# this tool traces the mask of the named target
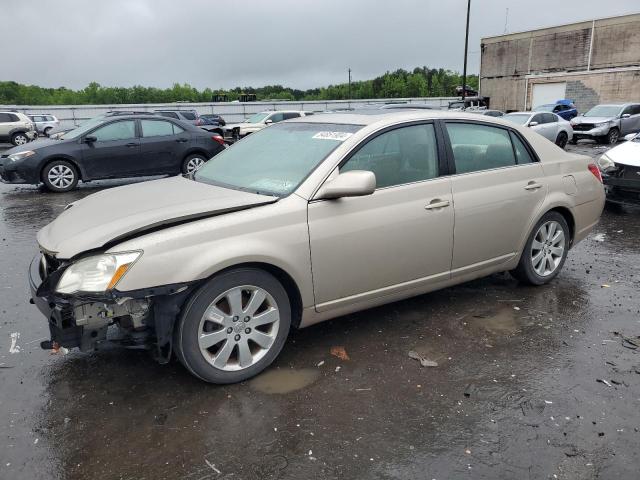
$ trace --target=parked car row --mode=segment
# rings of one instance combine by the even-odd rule
[[[598,165],[601,169],[608,202],[620,205],[631,205],[640,206],[640,133],[630,133],[624,137],[626,141],[605,152],[598,161]]]
[[[128,114],[124,115],[108,115],[97,117],[76,128],[61,134],[54,139],[42,139],[27,145],[21,144],[3,153],[0,157],[0,178],[7,183],[43,184],[49,191],[62,192],[75,188],[79,181],[86,182],[101,179],[156,175],[190,174],[199,168],[209,159],[225,148],[223,138],[177,119],[146,114]]]

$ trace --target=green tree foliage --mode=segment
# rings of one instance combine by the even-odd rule
[[[93,81],[82,90],[71,90],[64,87],[54,88],[45,88],[33,85],[25,85],[10,81],[0,81],[0,104],[9,105],[52,105],[168,103],[180,101],[199,102],[210,102],[214,94],[226,95],[229,101],[237,100],[240,94],[255,94],[258,100],[325,100],[424,97],[455,96],[455,87],[461,85],[461,75],[449,70],[418,67],[411,72],[401,69],[384,74],[371,80],[355,81],[351,83],[351,95],[347,83],[306,90],[293,89],[278,85],[270,85],[258,88],[248,87],[225,90],[206,88],[201,91],[187,84],[176,83],[170,88],[163,89],[136,85],[132,87],[105,87]],[[475,89],[478,85],[478,75],[469,75],[466,82]]]

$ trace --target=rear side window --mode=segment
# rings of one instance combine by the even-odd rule
[[[438,176],[438,162],[437,147],[433,124],[425,124],[399,128],[383,133],[371,140],[363,146],[340,168],[341,172],[356,170],[364,170],[371,171],[376,175],[376,188],[382,188],[430,179]]]
[[[517,164],[533,163],[533,159],[525,146],[518,136],[512,132],[510,132],[511,139],[513,144]]]
[[[143,137],[148,137],[167,136],[174,135],[173,125],[171,122],[158,120],[141,120],[142,134]]]
[[[446,123],[446,127],[453,152],[456,169],[456,173],[466,173],[491,169],[514,166],[516,162],[514,151],[508,131],[504,129],[480,124]]]
[[[12,113],[8,114],[10,119],[9,121],[12,122],[18,122],[20,121],[20,117],[18,115],[12,114],[10,114]]]
[[[185,119],[190,120],[194,120],[197,118],[195,113],[191,112],[180,112]]]
[[[10,122],[12,121],[9,113],[0,113],[0,122]]]
[[[629,112],[625,112],[625,113],[629,113],[631,115],[636,115],[640,114],[640,104],[638,105],[633,105],[629,107]]]
[[[298,113],[293,112],[283,113],[283,119],[286,120],[300,117],[300,114]]]
[[[135,122],[130,120],[128,121],[120,121],[109,124],[94,131],[92,135],[96,137],[98,141],[109,141],[131,139],[135,138]]]
[[[542,114],[544,119],[544,123],[552,123],[557,122],[557,118],[554,114],[550,113],[545,113],[543,114]]]
[[[178,119],[179,118],[177,114],[173,112],[156,112],[160,115],[166,117]]]

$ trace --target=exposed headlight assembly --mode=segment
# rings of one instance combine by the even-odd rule
[[[18,161],[36,154],[36,152],[35,151],[27,150],[29,151],[24,151],[15,153],[8,156],[7,158],[12,161]]]
[[[57,293],[72,294],[78,292],[99,293],[107,291],[115,287],[118,283],[131,268],[141,255],[142,251],[129,252],[105,254],[85,258],[74,263],[66,269],[59,282],[56,288]]]
[[[597,162],[599,167],[602,172],[607,173],[611,172],[616,170],[617,168],[614,162],[605,154],[603,154],[598,160]]]
[[[595,123],[594,126],[596,128],[600,128],[608,126],[611,122],[610,121],[606,121],[606,122]]]

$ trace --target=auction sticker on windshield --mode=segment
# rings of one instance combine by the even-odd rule
[[[353,133],[343,132],[322,131],[315,134],[312,138],[316,139],[329,140],[343,141],[353,135]]]

